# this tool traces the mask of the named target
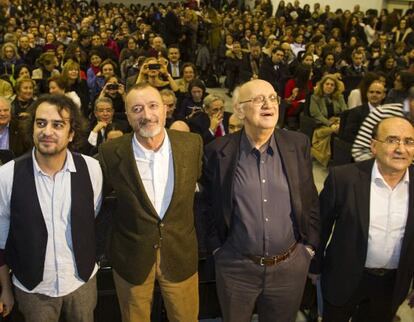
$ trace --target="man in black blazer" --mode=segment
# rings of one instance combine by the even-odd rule
[[[217,139],[206,146],[202,185],[205,193],[208,220],[207,247],[215,256],[217,290],[223,315],[224,322],[250,321],[251,315],[256,304],[260,321],[279,321],[288,322],[295,321],[301,300],[310,261],[314,250],[318,245],[319,221],[317,193],[313,180],[309,141],[303,134],[282,130],[275,130],[278,117],[279,99],[271,84],[262,80],[252,80],[241,86],[235,105],[236,112],[244,122],[244,130]]]
[[[259,70],[259,78],[267,81],[273,85],[274,89],[280,95],[284,95],[284,89],[285,83],[289,77],[289,70],[288,66],[284,63],[285,53],[281,47],[277,47],[272,50],[271,58],[265,57],[264,58]]]
[[[168,58],[169,62],[167,68],[168,72],[172,77],[173,79],[177,79],[182,78],[182,63],[180,59],[181,55],[180,56],[180,51],[178,47],[178,45],[172,45],[170,46],[169,46],[167,51],[168,55]]]
[[[199,134],[203,139],[204,145],[208,144],[217,137],[221,137],[229,133],[229,120],[231,113],[224,111],[224,99],[219,96],[214,94],[210,94],[204,98],[203,102],[204,106],[204,110],[194,114],[190,119],[189,117],[188,123],[191,132]]]
[[[404,118],[394,117],[383,120],[374,128],[371,149],[376,159],[347,165],[331,169],[320,197],[321,215],[321,242],[311,266],[311,273],[321,274],[321,284],[324,303],[323,322],[347,322],[351,316],[358,321],[391,322],[399,306],[407,296],[414,272],[414,205],[414,168],[411,164],[414,156],[414,130],[412,124]],[[411,307],[414,303],[414,292],[409,295]]]
[[[339,136],[348,142],[353,143],[358,133],[358,131],[361,125],[370,112],[381,104],[385,97],[386,96],[385,87],[383,83],[377,80],[375,81],[368,87],[366,95],[368,102],[356,107],[349,110],[346,117],[346,121],[344,123],[341,115],[341,125],[342,129],[340,129]]]

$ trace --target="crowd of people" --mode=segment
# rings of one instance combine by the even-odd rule
[[[158,280],[170,321],[196,321],[198,310],[197,236],[206,253],[214,255],[218,294],[224,321],[248,321],[256,305],[262,321],[293,321],[299,308],[309,266],[314,282],[321,273],[324,296],[324,321],[348,321],[351,315],[358,321],[390,321],[408,291],[414,268],[407,254],[412,248],[412,231],[406,227],[414,218],[410,206],[411,169],[414,147],[414,7],[403,12],[372,9],[362,12],[358,4],[351,10],[336,9],[281,0],[276,9],[270,0],[257,0],[252,7],[238,1],[194,1],[129,5],[80,1],[0,0],[0,266],[0,307],[5,315],[11,312],[14,296],[26,321],[55,321],[61,312],[71,321],[91,321],[96,303],[94,220],[105,196],[112,193],[117,199],[108,251],[123,321],[149,321],[154,282]],[[336,154],[334,141],[346,146],[350,161],[363,161],[330,172],[319,203],[312,176],[312,157],[327,168]],[[360,184],[364,205],[363,233],[355,233],[352,245],[342,245],[346,228],[355,229],[355,200],[347,188]],[[357,270],[343,268],[348,264],[325,250],[330,234],[337,242],[331,247],[359,265]],[[343,293],[334,291],[339,278],[333,267],[354,277]],[[206,230],[195,236],[193,208],[207,219]],[[209,89],[224,86],[233,104],[226,106],[227,100]],[[371,200],[365,173],[375,176]],[[381,226],[389,213],[400,213],[399,219]],[[14,295],[10,293],[9,266],[13,273]],[[372,224],[366,214],[381,214]],[[391,229],[392,240],[384,242],[387,230]],[[410,293],[410,304],[414,304],[414,293]],[[371,310],[382,302],[381,310]],[[312,130],[305,129],[305,119]]]

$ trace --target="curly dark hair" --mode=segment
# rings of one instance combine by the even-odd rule
[[[39,97],[30,107],[28,111],[29,115],[24,123],[24,134],[27,141],[33,145],[33,134],[35,118],[38,107],[43,103],[47,103],[56,107],[60,116],[63,110],[69,112],[70,122],[70,131],[75,133],[72,142],[70,142],[68,146],[71,151],[80,151],[82,147],[84,147],[86,142],[87,126],[87,121],[82,115],[80,110],[72,99],[64,95],[58,94],[47,94]]]

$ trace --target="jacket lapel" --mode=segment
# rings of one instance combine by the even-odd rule
[[[286,177],[289,187],[292,209],[295,216],[302,213],[302,206],[300,188],[300,184],[298,176],[298,164],[297,159],[295,154],[295,150],[290,143],[286,141],[284,130],[276,130],[274,136],[275,134],[275,139],[280,155],[283,168],[285,172]]]
[[[230,224],[233,202],[233,186],[234,176],[237,164],[239,154],[239,150],[241,135],[242,131],[239,131],[236,135],[232,135],[226,145],[219,152],[218,156],[220,179],[220,185],[225,193],[224,192],[223,199],[223,212],[226,223],[229,228]]]
[[[363,240],[368,241],[368,237],[370,214],[370,195],[371,173],[374,162],[374,159],[369,161],[358,164],[359,170],[360,180],[355,180],[354,185],[354,191],[356,203],[357,212],[360,222],[363,234]]]
[[[131,190],[135,193],[137,198],[142,202],[143,206],[148,212],[159,218],[145,190],[145,188],[140,177],[133,151],[132,146],[132,137],[133,133],[129,134],[125,135],[125,139],[120,143],[116,151],[119,161],[119,169],[122,176],[125,181],[130,186]]]

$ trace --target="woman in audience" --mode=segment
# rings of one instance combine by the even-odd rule
[[[31,78],[31,71],[29,65],[25,64],[19,64],[14,70],[13,78],[16,80],[19,78],[25,77],[27,78]]]
[[[12,111],[14,116],[21,118],[25,118],[28,114],[28,109],[30,105],[34,102],[34,92],[35,82],[29,78],[23,77],[16,80],[15,88],[16,96],[12,103]]]
[[[196,79],[189,84],[188,91],[188,95],[181,104],[177,113],[179,119],[184,119],[192,116],[193,114],[198,112],[203,109],[203,99],[207,94],[205,85],[202,80]]]
[[[78,106],[79,110],[81,107],[81,101],[79,97],[76,93],[75,91],[66,92],[65,88],[66,84],[62,76],[58,76],[56,75],[49,78],[48,83],[49,93],[52,94],[61,94],[66,96],[72,99],[74,103]]]
[[[96,80],[96,76],[100,73],[100,66],[103,60],[101,55],[98,51],[94,50],[91,50],[89,54],[89,59],[90,65],[88,69],[87,70],[87,83],[89,88],[92,88]]]
[[[63,66],[62,75],[62,79],[65,85],[64,89],[68,92],[73,92],[77,94],[81,101],[81,109],[84,116],[88,117],[91,111],[89,104],[90,102],[89,90],[87,84],[85,80],[80,78],[80,66],[78,62],[72,60],[68,60]]]
[[[191,63],[185,63],[183,64],[182,73],[183,77],[179,79],[176,80],[177,85],[181,93],[188,93],[188,87],[191,81],[192,81],[197,78],[197,74],[195,65]]]
[[[288,105],[287,112],[287,118],[288,126],[293,129],[297,129],[299,124],[299,115],[301,111],[300,106],[301,104],[305,103],[305,100],[308,94],[312,92],[313,87],[311,79],[312,77],[312,69],[309,65],[301,64],[296,68],[294,78],[288,80],[286,84],[285,89],[284,98]]]
[[[147,82],[153,86],[160,90],[165,89],[170,89],[175,92],[178,92],[178,87],[175,81],[172,77],[168,72],[166,65],[161,62],[155,58],[151,57],[146,59],[141,68],[136,82],[139,83],[143,82]],[[164,77],[164,79],[161,78]]]
[[[47,52],[40,55],[40,56],[36,61],[38,68],[32,71],[32,79],[36,81],[36,93],[40,94],[49,93],[47,86],[47,81],[50,77],[55,75],[59,75],[59,71],[56,69],[57,63],[55,53]]]
[[[338,133],[339,127],[339,117],[341,113],[347,109],[342,93],[344,89],[343,83],[339,81],[335,75],[327,74],[318,83],[315,89],[314,93],[311,97],[310,106],[310,116],[321,126],[313,132],[311,153],[323,166],[327,166],[331,156],[330,142],[332,133]]]
[[[13,84],[15,80],[13,77],[14,71],[18,65],[23,64],[23,61],[18,54],[16,46],[12,42],[7,42],[2,46],[0,54],[0,75],[3,76],[7,75],[8,80]]]
[[[111,60],[110,59],[106,59],[100,64],[99,68],[100,70],[96,75],[94,82],[90,82],[89,85],[91,96],[91,101],[93,102],[102,90],[105,84],[110,77],[118,76],[116,74],[117,64]]]
[[[126,120],[125,111],[125,87],[116,76],[112,76],[107,79],[105,84],[102,90],[99,95],[99,98],[106,97],[110,98],[112,100],[114,112],[114,118],[119,119]]]
[[[400,71],[396,73],[394,83],[394,87],[389,91],[387,96],[384,103],[403,103],[408,96],[409,89],[414,85],[414,74],[408,71]]]

